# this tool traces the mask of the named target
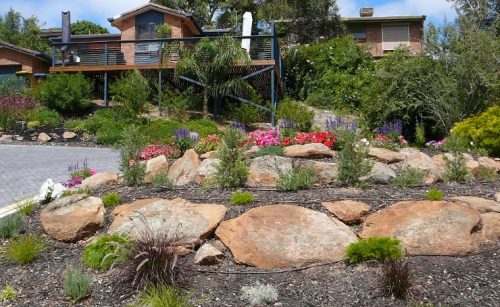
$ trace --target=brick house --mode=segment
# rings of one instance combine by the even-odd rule
[[[351,35],[361,44],[367,45],[371,53],[375,57],[382,57],[386,54],[391,52],[401,45],[408,46],[413,55],[419,55],[423,53],[424,49],[424,23],[427,16],[399,16],[373,17],[374,10],[371,8],[364,8],[360,10],[360,17],[354,17],[342,18],[341,20],[344,25],[346,35]]]
[[[3,41],[0,41],[0,77],[11,77],[16,76],[16,74],[22,73],[28,75],[34,76],[38,74],[46,74],[49,72],[50,64],[50,57],[41,52],[28,49],[13,45]]]

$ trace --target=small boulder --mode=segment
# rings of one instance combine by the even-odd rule
[[[12,135],[4,134],[0,136],[0,142],[2,142],[9,143],[13,141],[13,137]]]
[[[158,175],[163,174],[167,175],[169,167],[169,165],[167,159],[163,154],[159,156],[151,159],[147,161],[146,162],[146,174],[144,180],[147,183],[151,183],[153,178]]]
[[[62,137],[66,140],[75,139],[77,136],[77,134],[73,132],[69,131],[67,131],[63,133]]]
[[[363,229],[360,235],[361,239],[377,236],[384,236],[393,237],[401,240],[406,251],[412,255],[463,255],[478,251],[478,245],[474,238],[474,232],[480,229],[481,217],[478,211],[470,207],[455,203],[443,201],[407,201],[398,203],[368,216],[363,223]]]
[[[396,172],[390,167],[386,164],[381,162],[375,161],[373,165],[372,169],[369,175],[363,178],[363,180],[368,180],[373,182],[382,183],[387,183],[389,182],[397,176]]]
[[[98,173],[82,181],[81,188],[87,188],[93,190],[99,189],[100,188],[106,185],[114,184],[118,182],[119,177],[117,173],[109,172],[106,172],[102,173]]]
[[[370,212],[371,206],[364,203],[350,200],[343,200],[345,201],[327,202],[322,202],[321,205],[323,206],[331,213],[340,220],[345,223],[349,225],[357,224],[361,222],[365,216]]]
[[[251,209],[240,216],[236,218],[222,222],[216,231],[217,237],[228,247],[237,263],[268,269],[277,268],[292,268],[310,264],[330,262],[345,259],[345,249],[349,244],[357,241],[357,237],[350,228],[335,218],[320,212],[293,205],[271,205]]]
[[[484,244],[496,242],[500,240],[500,213],[494,212],[488,212],[490,213],[485,213],[481,215],[482,223],[481,221],[482,226],[480,230],[477,234],[477,239],[480,244]]]
[[[384,163],[394,163],[399,162],[404,160],[405,158],[403,155],[398,152],[393,151],[388,149],[375,147],[370,147],[368,152],[368,156],[377,160]]]
[[[405,148],[400,151],[400,154],[404,156],[405,160],[401,162],[400,168],[414,168],[426,172],[432,173],[435,169],[435,163],[433,159],[424,153],[423,153],[416,149],[412,148]]]
[[[318,179],[318,183],[322,186],[330,185],[335,182],[338,176],[338,168],[336,163],[321,162],[317,161],[309,160],[297,160],[294,165],[298,169],[306,169],[310,168],[313,169]]]
[[[47,205],[42,211],[40,215],[41,224],[45,232],[54,239],[65,242],[76,242],[91,236],[104,225],[104,219],[105,209],[101,199],[81,194],[74,195],[56,200]]]
[[[478,197],[468,196],[455,196],[448,200],[456,203],[464,204],[471,207],[475,209],[481,213],[494,212],[500,212],[500,203],[493,200],[486,199]]]
[[[174,186],[182,186],[194,182],[197,172],[197,170],[200,164],[200,160],[198,154],[192,149],[185,152],[182,158],[178,159],[173,163],[168,172],[168,176],[172,179]]]
[[[135,238],[140,237],[146,226],[153,231],[164,231],[169,237],[177,239],[187,246],[197,245],[211,234],[223,219],[227,210],[225,206],[212,204],[195,204],[179,198],[171,200],[159,199],[149,199],[139,200],[130,204],[122,205],[115,208],[113,212],[115,218],[108,231],[109,234],[118,233],[123,233],[128,234]]]
[[[203,183],[206,179],[211,177],[215,175],[217,171],[216,167],[219,165],[220,161],[221,160],[217,159],[210,158],[208,159],[203,160],[198,168],[197,173],[195,178],[195,182],[199,184],[203,184]]]
[[[195,264],[202,265],[214,265],[218,264],[223,261],[225,257],[223,252],[211,243],[204,243],[206,244],[202,245],[196,253],[194,259]]]
[[[325,145],[320,143],[313,143],[311,144],[299,145],[295,145],[289,146],[284,148],[284,154],[286,157],[297,158],[330,158],[336,156],[335,152]]]
[[[278,179],[279,179],[279,171],[286,173],[293,169],[292,160],[288,158],[277,156],[264,156],[253,159],[250,166],[249,175],[247,184],[251,187],[275,187]]]
[[[255,145],[251,147],[251,148],[244,152],[244,156],[247,158],[253,158],[256,154],[256,153],[260,151],[260,147]]]
[[[500,192],[498,192],[495,194],[495,198],[497,202],[500,202]]]
[[[49,142],[53,139],[47,134],[42,132],[42,133],[39,134],[37,138],[38,142],[45,143]]]

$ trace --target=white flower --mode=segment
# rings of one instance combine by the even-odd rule
[[[47,179],[43,184],[40,189],[39,195],[36,197],[37,201],[42,202],[40,201],[53,200],[59,198],[60,198],[66,189],[61,183],[54,183],[51,179]]]

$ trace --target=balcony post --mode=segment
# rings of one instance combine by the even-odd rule
[[[275,70],[274,68],[270,71],[271,75],[271,97],[272,109],[271,122],[273,127],[277,126],[276,125],[276,117],[275,119],[276,113],[276,105],[275,86]]]
[[[108,43],[105,43],[104,46],[104,65],[107,66],[108,66]]]
[[[56,57],[56,47],[54,44],[52,47],[52,67],[55,67]]]

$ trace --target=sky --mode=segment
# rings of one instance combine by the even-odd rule
[[[45,28],[56,27],[60,27],[61,23],[60,11],[71,11],[72,21],[81,20],[89,20],[99,24],[110,29],[111,32],[117,32],[116,29],[111,28],[107,19],[134,8],[148,2],[148,0],[0,0],[0,13],[5,14],[11,7],[25,16],[37,16]],[[359,16],[359,9],[362,7],[374,7],[376,16],[405,15],[426,15],[428,22],[439,24],[443,23],[445,18],[449,21],[454,19],[455,13],[450,3],[445,0],[337,0],[342,17],[354,17]]]

